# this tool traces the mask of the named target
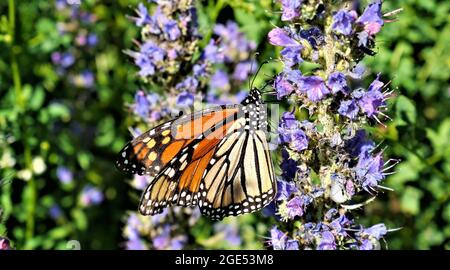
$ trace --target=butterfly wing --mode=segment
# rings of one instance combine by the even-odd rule
[[[229,118],[238,112],[237,106],[221,106],[208,109],[188,115],[180,117],[162,124],[142,134],[131,141],[121,150],[119,159],[116,162],[116,167],[120,170],[132,174],[155,176],[161,172],[168,164],[181,150],[186,148],[204,132],[214,126],[219,122]]]
[[[117,167],[123,171],[154,176],[142,196],[139,211],[145,215],[153,215],[159,213],[169,205],[194,206],[198,204],[203,214],[208,215],[215,219],[221,219],[225,216],[242,214],[257,211],[269,203],[276,194],[276,187],[273,166],[268,149],[266,134],[260,129],[249,129],[249,115],[248,108],[240,105],[234,105],[215,108],[179,118],[161,125],[141,135],[125,146],[121,153],[121,158],[117,163]]]
[[[261,209],[271,202],[276,193],[276,186],[273,165],[268,148],[266,135],[263,131],[259,130],[251,132],[242,128],[239,128],[228,136],[221,142],[213,156],[203,179],[204,181],[200,186],[201,197],[199,205],[203,214],[211,216],[214,219],[221,219],[226,216],[233,215],[234,216],[257,211]],[[245,125],[245,122],[238,121],[235,125]]]
[[[129,143],[121,152],[121,157],[116,164],[118,168],[126,172],[142,174],[147,174],[154,177],[142,197],[139,209],[142,214],[151,215],[161,212],[163,208],[169,204],[187,205],[195,205],[197,201],[197,193],[202,173],[211,157],[215,147],[225,135],[229,126],[239,117],[239,104],[230,106],[222,106],[206,110],[179,118],[161,125],[141,135]]]

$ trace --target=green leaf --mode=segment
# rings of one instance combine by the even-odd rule
[[[83,210],[82,210],[78,208],[74,208],[72,212],[72,218],[75,222],[76,227],[80,230],[84,232],[87,228],[88,222],[87,217]]]
[[[30,109],[35,110],[36,110],[40,109],[44,101],[45,97],[45,93],[42,87],[38,86],[40,87],[36,87],[33,92],[32,95],[31,99],[29,101],[29,105]]]
[[[417,215],[419,213],[420,209],[420,200],[423,195],[422,191],[416,188],[412,187],[406,187],[401,198],[401,208],[403,212],[413,215]]]
[[[415,124],[416,122],[417,112],[416,114],[415,104],[408,98],[405,96],[401,95],[397,98],[396,105],[396,118],[395,120],[397,125],[401,126],[411,124]]]
[[[64,105],[60,103],[52,103],[48,108],[49,115],[53,118],[60,118],[62,121],[67,122],[70,120],[70,112],[68,108]]]
[[[450,137],[450,118],[446,118],[441,124],[439,127],[437,132],[429,128],[426,129],[426,132],[427,136],[430,140],[431,141],[436,154],[440,156],[446,157],[450,157],[450,145],[448,141]]]

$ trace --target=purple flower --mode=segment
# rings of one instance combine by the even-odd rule
[[[372,226],[362,231],[362,234],[365,234],[375,238],[375,239],[379,240],[387,233],[387,229],[385,225],[385,224],[380,223]]]
[[[347,195],[350,197],[352,197],[355,193],[355,189],[354,184],[351,180],[347,180],[345,187]]]
[[[367,239],[362,239],[361,243],[362,244],[358,246],[359,251],[360,250],[373,250],[374,248],[374,247],[371,240]]]
[[[59,166],[56,171],[57,177],[61,183],[66,184],[67,184],[71,183],[73,179],[73,175],[71,171],[67,168],[63,166]]]
[[[59,65],[64,68],[67,68],[73,65],[75,61],[75,57],[70,53],[69,52],[63,53],[56,52],[51,55],[53,63]]]
[[[293,194],[298,192],[299,191],[294,182],[290,181],[290,182],[282,180],[278,180],[277,183],[278,190],[277,193],[276,200],[279,201],[284,200],[288,200],[291,196]]]
[[[148,40],[147,42],[142,45],[140,49],[140,52],[135,54],[135,64],[140,68],[139,75],[143,77],[149,76],[154,74],[156,70],[156,66],[161,62],[162,62],[166,54],[166,52]]]
[[[10,242],[8,239],[0,236],[0,250],[9,250],[11,249]]]
[[[295,115],[291,112],[284,112],[280,120],[278,131],[279,135],[280,143],[289,143],[291,140],[291,135],[292,131],[294,131],[298,129],[298,122],[295,117]]]
[[[194,77],[199,78],[207,76],[207,66],[204,64],[195,64],[193,67],[193,73]]]
[[[196,92],[197,89],[199,84],[199,81],[195,78],[191,76],[188,76],[181,82],[176,85],[175,88],[180,91]]]
[[[269,41],[272,45],[284,47],[298,47],[299,43],[290,37],[289,36],[283,29],[279,28],[275,28],[270,31],[268,35]]]
[[[236,80],[241,81],[245,81],[249,76],[252,71],[251,69],[252,67],[252,62],[250,61],[245,61],[238,64],[237,64],[233,73],[233,78]]]
[[[142,240],[142,239],[135,237],[137,238],[132,238],[126,241],[125,245],[125,249],[128,250],[147,250],[147,248]]]
[[[364,93],[364,94],[358,101],[359,106],[360,106],[362,111],[367,114],[368,117],[372,117],[377,115],[379,112],[379,107],[385,105],[385,98],[384,94],[380,91],[381,88],[384,84],[377,79],[369,86],[369,87],[368,91]]]
[[[82,205],[84,206],[97,205],[101,203],[103,201],[104,197],[103,193],[97,188],[90,185],[86,185],[82,191],[80,199]]]
[[[284,48],[281,52],[281,55],[283,59],[283,61],[287,67],[291,67],[295,65],[299,64],[303,62],[303,60],[301,57],[301,52],[303,48],[301,45],[297,45],[299,46],[289,47]]]
[[[224,235],[224,239],[230,246],[234,246],[236,247],[240,246],[242,242],[240,237],[239,235],[239,231],[238,227],[231,224],[217,223],[215,224],[214,225],[214,231],[217,233],[223,234]]]
[[[369,187],[373,188],[377,186],[379,182],[385,178],[385,176],[383,173],[384,162],[381,153],[373,156],[368,152],[360,155],[358,162],[355,169],[356,175],[358,180],[362,185],[362,186],[366,191]]]
[[[317,50],[318,46],[322,45],[324,42],[325,38],[322,32],[318,27],[314,26],[308,29],[304,29],[300,31],[300,37],[306,40],[310,43],[314,50]],[[313,54],[317,54],[318,57],[318,52],[313,50]]]
[[[299,151],[306,149],[308,145],[308,139],[304,131],[299,128],[299,122],[295,118],[294,114],[290,112],[286,112],[282,115],[278,129],[280,143],[285,143],[289,144],[292,149]]]
[[[213,75],[211,79],[210,86],[214,89],[224,90],[228,90],[230,87],[229,79],[227,73],[221,70],[217,70],[215,74]]]
[[[352,25],[356,19],[357,15],[355,11],[350,11],[340,10],[333,16],[333,20],[332,29],[337,32],[347,36],[351,34],[352,32]]]
[[[147,119],[150,109],[150,105],[151,105],[147,97],[143,91],[138,91],[135,95],[135,99],[134,112],[138,115],[145,119],[146,117]]]
[[[366,153],[373,149],[375,145],[373,141],[369,140],[367,137],[366,131],[362,129],[358,130],[357,129],[355,136],[350,139],[346,142],[346,146],[345,146],[347,150],[351,155],[353,157],[357,157],[363,153],[365,154]]]
[[[220,63],[224,61],[224,56],[223,52],[221,52],[215,43],[215,41],[213,40],[211,40],[208,45],[207,45],[203,51],[202,55],[202,59],[203,59],[213,64],[218,63]]]
[[[291,148],[299,152],[305,149],[307,149],[308,145],[308,139],[305,133],[300,129],[296,130],[298,131],[293,132],[291,139],[291,145],[290,143]]]
[[[348,94],[350,90],[347,85],[347,83],[346,78],[344,74],[340,72],[335,72],[331,74],[328,79],[328,85],[331,89],[331,92],[334,94],[338,93],[336,92],[341,92],[345,94]]]
[[[359,110],[357,103],[353,100],[345,100],[347,101],[342,101],[339,108],[338,109],[338,113],[351,119],[355,119],[358,114]]]
[[[95,46],[98,42],[98,38],[96,34],[94,33],[92,33],[87,36],[87,45],[90,46]]]
[[[229,63],[233,63],[248,59],[247,58],[247,54],[256,48],[256,44],[254,42],[248,41],[244,34],[239,31],[239,27],[236,23],[232,21],[228,21],[225,25],[221,24],[217,24],[214,28],[214,33],[219,36],[221,41],[219,46],[224,54],[224,58],[225,62]]]
[[[282,8],[283,14],[282,12],[281,20],[284,21],[290,21],[294,19],[300,15],[300,8],[302,1],[300,0],[281,0]]]
[[[345,236],[347,235],[345,228],[351,225],[353,223],[344,215],[340,215],[339,217],[333,220],[330,224],[330,226],[336,234],[342,235]]]
[[[285,78],[284,73],[281,73],[275,78],[273,86],[277,93],[277,98],[279,99],[283,98],[283,97],[291,94],[294,90],[294,88],[292,84]]]
[[[178,106],[184,107],[188,107],[193,105],[194,101],[194,96],[192,93],[188,92],[185,91],[185,92],[180,93],[177,98],[177,100],[176,102]]]
[[[138,18],[137,17],[135,22],[138,27],[142,27],[145,23],[146,24],[150,22],[150,16],[149,16],[147,8],[141,3],[139,3],[137,13],[139,17]]]
[[[322,99],[326,94],[331,93],[325,85],[321,77],[317,76],[303,76],[300,80],[298,84],[298,90],[301,92],[306,93],[308,97],[311,101],[316,102]]]
[[[282,178],[286,180],[287,181],[292,181],[294,178],[297,171],[297,163],[295,160],[291,159],[288,152],[283,148],[282,151],[282,161],[280,165],[280,166],[282,170]]]
[[[323,231],[321,234],[320,241],[317,248],[319,250],[335,250],[336,248],[335,238],[333,234],[329,231]]]
[[[166,224],[163,228],[162,232],[158,235],[154,237],[153,238],[152,240],[154,248],[160,250],[178,250],[182,249],[185,244],[187,240],[185,236],[172,237],[171,234],[171,226]]]
[[[87,88],[89,88],[93,87],[95,81],[94,74],[92,71],[88,70],[85,70],[81,72],[82,73],[78,76],[78,80],[77,81],[79,86]]]
[[[270,231],[271,238],[270,243],[272,246],[274,250],[297,250],[299,249],[299,245],[297,241],[292,239],[289,239],[287,235],[282,232],[282,231],[278,230],[276,226],[274,226]]]
[[[50,207],[49,212],[49,214],[52,219],[56,220],[60,218],[63,214],[62,210],[59,205],[55,204],[54,204]]]
[[[166,35],[168,39],[168,40],[173,41],[179,38],[181,34],[181,32],[175,20],[167,20],[164,25],[164,32]]]
[[[303,210],[304,202],[301,197],[297,196],[296,196],[289,200],[286,206],[287,208],[287,214],[290,219],[294,219],[297,216],[302,216],[303,214]]]
[[[364,29],[369,35],[373,35],[379,32],[384,23],[383,18],[382,20],[381,7],[382,3],[381,0],[376,0],[367,6],[362,15],[358,18],[357,22],[363,25],[364,25]]]

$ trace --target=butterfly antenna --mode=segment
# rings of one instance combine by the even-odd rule
[[[254,71],[253,70],[253,65],[255,62],[256,61],[251,61],[251,65],[250,72]],[[249,90],[251,90],[252,82],[253,81],[249,80],[248,83]],[[259,54],[259,52],[255,52],[254,56],[255,60]]]
[[[264,65],[269,63],[270,62],[266,60],[266,61],[263,62],[259,67],[257,71],[253,77],[253,78],[250,85],[250,90],[252,89],[254,82],[258,74]]]

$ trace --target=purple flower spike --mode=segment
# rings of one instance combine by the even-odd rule
[[[305,76],[303,77],[302,77],[298,84],[299,90],[300,91],[307,94],[308,97],[311,101],[316,102],[322,99],[326,94],[331,93],[325,85],[324,82],[321,77],[317,76]]]
[[[279,28],[275,28],[270,31],[268,35],[269,39],[269,41],[272,45],[284,47],[296,47],[300,44],[293,39],[289,37],[289,36],[283,29]]]
[[[381,12],[381,0],[376,0],[367,7],[366,8],[363,13],[358,19],[357,22],[363,25],[364,25],[364,29],[369,35],[373,35],[379,32],[384,23]]]
[[[332,29],[338,33],[340,33],[347,36],[351,34],[352,32],[352,25],[356,19],[357,15],[355,11],[350,11],[340,10],[333,16],[333,20]]]

